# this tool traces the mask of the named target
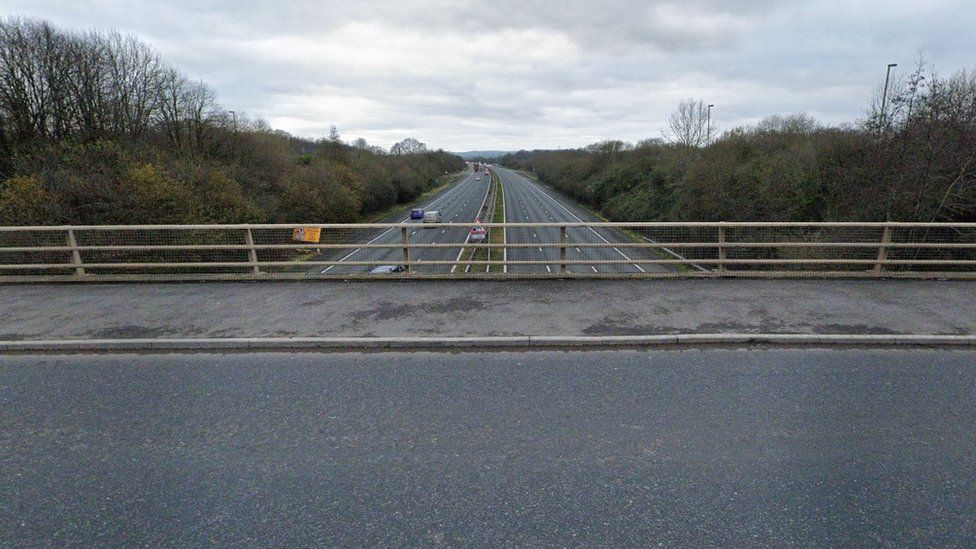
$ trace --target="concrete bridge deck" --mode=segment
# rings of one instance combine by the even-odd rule
[[[976,283],[940,281],[775,280],[624,280],[618,281],[568,280],[503,282],[229,283],[63,285],[15,285],[0,287],[0,341],[86,339],[173,338],[410,337],[435,338],[501,336],[605,336],[738,333],[751,334],[909,334],[976,335]]]

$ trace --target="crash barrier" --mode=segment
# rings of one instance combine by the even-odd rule
[[[487,231],[501,231],[503,237],[470,242],[471,223],[331,224],[129,225],[0,227],[0,282],[185,280],[430,278],[439,279],[494,278],[820,277],[976,278],[976,223],[744,223],[722,222],[658,223],[480,223]],[[492,248],[492,254],[470,254],[474,248]]]

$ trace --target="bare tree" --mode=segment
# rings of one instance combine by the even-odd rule
[[[200,123],[213,116],[216,106],[213,92],[202,83],[190,81],[179,71],[165,65],[154,50],[131,36],[102,32],[75,33],[59,30],[43,21],[13,18],[0,21],[0,117],[3,121],[4,139],[27,141],[40,139],[95,138],[118,136],[139,138],[156,127],[177,144],[190,140],[199,141],[203,131]]]
[[[671,113],[668,124],[668,128],[665,132],[665,138],[671,143],[689,147],[700,147],[708,144],[713,136],[718,132],[714,126],[709,127],[708,108],[703,100],[690,98],[680,101],[677,110]]]
[[[425,144],[413,138],[407,138],[395,144],[391,148],[390,153],[394,155],[417,154],[427,152],[427,148]]]
[[[776,133],[792,135],[808,135],[817,131],[820,127],[819,123],[811,116],[804,113],[796,113],[785,115],[774,115],[768,116],[761,120],[756,126],[756,131],[767,133]]]

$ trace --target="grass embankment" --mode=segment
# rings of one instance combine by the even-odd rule
[[[492,172],[493,179],[495,183],[494,211],[491,223],[505,223],[504,192],[502,183],[496,174]],[[505,242],[504,228],[493,228],[489,230],[487,239],[489,243],[496,244],[500,244]],[[500,260],[504,257],[504,252],[502,248],[488,249],[487,255],[489,259]],[[505,266],[499,265],[490,265],[490,272],[503,272]]]

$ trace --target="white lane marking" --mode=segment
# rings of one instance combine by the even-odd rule
[[[470,174],[465,180],[458,184],[452,189],[440,197],[436,199],[422,208],[426,210],[449,195],[455,192],[465,184],[472,180]],[[380,238],[392,231],[395,227],[393,227],[385,231],[375,238],[367,242],[366,245],[371,244]],[[341,263],[350,257],[363,249],[364,248],[357,248],[357,249],[343,257],[337,262]],[[321,271],[321,275],[335,267],[335,264]],[[409,221],[411,217],[407,217],[400,223],[404,223]]]
[[[577,252],[582,254],[582,253],[579,247],[575,247],[575,249]]]
[[[540,187],[524,178],[530,185],[532,185],[541,193],[546,196],[579,222],[585,223],[580,217],[572,213],[569,209],[564,206]],[[586,227],[607,244],[612,244],[591,227]],[[612,247],[616,252],[628,260],[633,260],[616,247]],[[639,264],[633,264],[641,273],[646,272]]]
[[[469,243],[471,235],[470,231],[469,231],[464,241],[456,259],[455,258],[455,262],[458,262],[463,254],[465,248],[463,246]],[[487,203],[488,193],[490,185],[486,190],[485,197],[481,206],[476,214],[476,218],[484,208]],[[472,265],[468,264],[464,272],[469,272]],[[451,273],[454,273],[457,267],[456,264],[452,266]],[[487,268],[491,266],[486,264],[486,272],[488,272]],[[504,203],[503,206],[504,209]]]
[[[544,266],[546,267],[547,272],[551,273],[551,269],[549,265]]]
[[[533,233],[532,235],[534,238],[538,238],[536,234],[537,233]]]
[[[440,234],[444,234],[446,231],[446,229],[442,230]]]
[[[540,247],[538,248],[540,252],[544,252],[543,251],[542,247]]]
[[[596,267],[591,265],[591,269],[595,272],[599,272]]]
[[[378,236],[371,240],[366,243],[367,245],[372,243],[381,238],[394,229],[392,227]],[[361,250],[363,248],[358,248],[338,261],[340,262],[344,261],[353,255]],[[327,273],[331,269],[336,265],[332,265],[321,271],[321,274]]]

